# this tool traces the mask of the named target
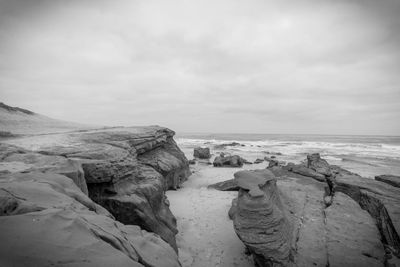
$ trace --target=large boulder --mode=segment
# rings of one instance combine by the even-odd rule
[[[200,147],[196,147],[195,149],[194,147],[194,152],[193,156],[196,158],[203,159],[207,159],[211,158],[210,149],[211,148],[205,147],[207,148]]]
[[[214,159],[213,166],[216,167],[242,167],[245,161],[244,159],[237,155],[232,155],[234,156],[223,156],[225,157],[218,156]]]
[[[176,253],[169,244],[164,241],[157,235],[141,230],[138,226],[124,225],[114,220],[113,216],[103,208],[90,200],[73,182],[70,178],[62,175],[34,171],[29,173],[20,173],[8,174],[0,176],[0,240],[0,266],[13,266],[17,267],[32,266],[149,266],[180,266]]]

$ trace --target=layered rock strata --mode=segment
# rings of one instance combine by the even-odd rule
[[[115,220],[109,212],[89,199],[74,183],[71,179],[63,175],[33,171],[28,173],[0,174],[0,241],[0,266],[13,266],[17,267],[34,266],[151,266],[163,266],[167,267],[180,266],[176,253],[169,244],[162,240],[159,236],[140,229],[140,227],[132,225],[124,225]]]
[[[234,190],[239,187],[238,198],[233,201],[228,215],[233,219],[235,231],[253,255],[257,266],[398,266],[400,202],[400,189],[372,179],[365,178],[328,163],[317,154],[308,156],[306,164],[269,167],[267,171],[273,172],[266,175],[264,170],[253,172],[248,171],[236,173],[235,179],[214,185],[213,188],[224,190]],[[238,213],[245,214],[245,210],[250,215],[248,221],[242,219],[239,228],[237,224]],[[280,248],[279,252],[286,252],[288,256],[275,261],[276,248]],[[246,184],[243,188],[239,181],[253,184],[252,189]],[[267,221],[279,222],[277,227],[269,225]],[[265,235],[270,235],[270,239],[261,239]],[[250,191],[257,192],[250,198]],[[246,229],[246,235],[242,235],[242,229]],[[280,197],[267,198],[268,195]],[[275,207],[266,212],[268,207]],[[273,236],[281,236],[274,240]],[[260,230],[264,226],[264,232]]]
[[[208,148],[196,147],[198,148],[194,148],[194,152],[193,156],[196,158],[203,159],[207,159],[211,158],[210,148],[206,147]]]
[[[231,156],[218,156],[214,159],[213,166],[216,167],[242,167],[245,162],[245,160],[239,156],[238,155],[235,155]]]
[[[94,201],[104,207],[119,221],[125,224],[139,225],[142,229],[158,234],[176,250],[176,220],[169,208],[169,203],[164,193],[167,189],[176,189],[190,174],[188,163],[184,155],[179,149],[173,139],[174,132],[168,129],[156,126],[150,127],[135,127],[76,133],[34,136],[4,141],[1,155],[3,168],[9,172],[38,170],[47,172],[64,174],[73,179],[78,186]]]
[[[235,230],[240,239],[242,240],[253,255],[255,263],[259,266],[284,266],[289,263],[291,251],[290,243],[292,231],[285,209],[281,202],[279,194],[276,185],[276,180],[273,174],[268,170],[260,171],[242,171],[235,173],[235,180],[239,187],[238,197],[233,214],[233,221]]]
[[[378,175],[380,176],[375,176],[375,180],[379,181],[384,182],[393,186],[398,187],[400,188],[400,176],[390,175]]]

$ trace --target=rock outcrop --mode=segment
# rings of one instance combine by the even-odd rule
[[[400,188],[400,176],[390,175],[378,175],[380,176],[375,176],[375,180],[379,181],[384,182],[393,186]]]
[[[245,161],[244,159],[237,155],[232,155],[234,156],[218,156],[214,159],[213,166],[216,167],[242,167]]]
[[[205,147],[207,148],[200,147],[196,147],[198,148],[194,148],[194,152],[193,156],[196,158],[203,159],[207,159],[211,158],[210,149],[211,148]]]
[[[70,178],[63,175],[34,171],[27,173],[13,173],[0,175],[0,240],[0,266],[13,266],[17,267],[34,266],[155,266],[180,266],[176,253],[169,244],[164,241],[157,235],[145,231],[134,225],[124,225],[116,221],[110,213],[99,205],[91,201],[74,183]]]
[[[240,189],[237,183],[234,179],[230,180],[229,180],[209,185],[208,188],[211,188],[216,189],[222,191],[237,191]]]
[[[400,189],[385,183],[362,177],[334,165],[330,165],[318,155],[309,155],[306,164],[279,166],[274,165],[266,169],[273,173],[266,174],[265,170],[236,172],[234,181],[230,180],[211,187],[224,190],[234,190],[237,185],[239,189],[238,198],[233,201],[228,215],[233,218],[235,231],[253,255],[257,264],[262,266],[395,266],[399,262],[400,204]],[[267,227],[263,233],[260,229],[269,223],[264,218],[269,218],[278,225]],[[239,213],[243,213],[247,208],[250,213],[245,216],[237,217]],[[283,254],[275,254],[278,247]],[[277,257],[273,255],[283,255],[286,257]],[[237,218],[242,220],[238,225]],[[273,207],[267,211],[268,207]]]
[[[278,190],[276,184],[276,177],[268,170],[262,170],[258,171],[242,171],[235,173],[235,180],[239,187],[239,192],[233,214],[233,222],[236,233],[253,255],[255,263],[259,266],[285,266],[289,263],[291,252],[291,227],[284,207],[281,202]]]
[[[259,164],[265,161],[263,160],[265,159],[261,159],[259,158],[255,160],[254,163],[255,164]]]
[[[76,133],[36,136],[7,140],[8,145],[16,145],[20,147],[9,147],[4,149],[2,165],[7,165],[8,171],[13,171],[13,165],[28,171],[35,169],[46,172],[65,174],[74,180],[84,193],[86,184],[89,197],[94,201],[104,207],[119,221],[125,224],[139,225],[144,230],[158,234],[176,250],[176,220],[169,208],[169,203],[164,193],[167,189],[176,189],[190,174],[188,161],[178,147],[173,139],[174,132],[168,129],[156,126],[150,127],[135,127]],[[82,182],[83,176],[86,183]]]

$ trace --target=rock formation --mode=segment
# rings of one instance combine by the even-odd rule
[[[114,220],[113,216],[106,210],[89,199],[74,183],[70,178],[63,175],[33,171],[28,173],[12,173],[0,175],[0,248],[0,266],[13,266],[17,267],[32,266],[149,266],[157,267],[162,266],[168,267],[175,266],[180,266],[176,253],[169,244],[162,240],[159,236],[140,229],[140,227],[132,225],[124,225]]]
[[[227,156],[221,157],[223,156],[218,156],[214,159],[213,166],[216,167],[242,167],[245,161],[244,159],[237,155],[232,155],[234,156]]]
[[[375,180],[379,181],[384,182],[391,185],[396,187],[400,187],[400,176],[390,175],[378,175],[380,176],[375,176]]]
[[[216,189],[233,190],[239,186],[238,198],[233,201],[229,214],[234,223],[235,231],[253,255],[257,266],[398,266],[400,243],[400,188],[378,181],[362,177],[334,165],[330,165],[317,154],[308,155],[306,164],[289,164],[285,166],[272,166],[265,170],[236,172],[234,181],[231,180],[211,186]],[[271,224],[263,230],[262,227]]]
[[[274,175],[268,170],[261,170],[259,171],[242,171],[235,173],[235,180],[239,187],[239,192],[233,214],[233,221],[235,230],[240,239],[244,242],[249,251],[253,254],[254,260],[257,266],[285,266],[289,263],[291,251],[291,227],[284,207],[281,202]]]
[[[265,161],[264,160],[264,159],[257,158],[254,162],[254,164],[259,164]]]
[[[207,159],[211,158],[210,150],[207,146],[207,148],[197,147],[198,148],[194,148],[194,152],[193,156],[196,158],[203,159]]]
[[[188,163],[184,155],[179,149],[173,139],[174,132],[165,128],[154,126],[152,127],[136,127],[64,134],[44,135],[5,140],[0,148],[2,150],[0,154],[2,161],[1,167],[9,172],[38,170],[43,172],[64,174],[72,179],[94,201],[104,207],[120,222],[139,226],[143,229],[157,234],[176,250],[176,220],[169,208],[169,203],[164,193],[167,189],[176,189],[190,174]]]

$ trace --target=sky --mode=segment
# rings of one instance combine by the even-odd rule
[[[22,107],[57,119],[101,125],[162,125],[179,132],[325,134],[400,135],[400,0],[299,0],[295,1],[281,0],[173,0],[167,1],[139,0],[0,0],[0,101],[12,106]]]

